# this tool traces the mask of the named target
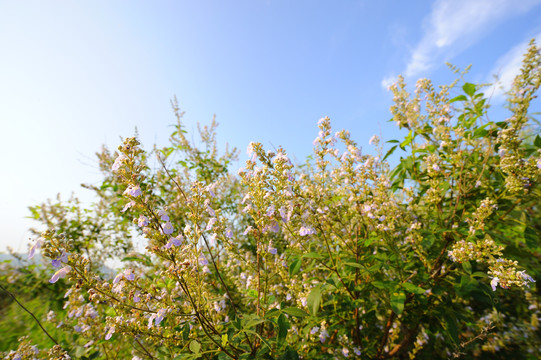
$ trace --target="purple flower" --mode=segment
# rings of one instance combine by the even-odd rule
[[[279,212],[283,222],[286,223],[289,221],[289,218],[287,213],[285,207],[282,206],[279,210]]]
[[[226,237],[228,238],[232,238],[233,234],[232,230],[229,228],[227,228],[225,234]]]
[[[275,206],[274,205],[270,205],[267,210],[266,215],[266,216],[270,217],[274,214],[275,210]]]
[[[113,281],[113,284],[117,284],[124,276],[124,273],[123,272],[119,272],[121,273],[118,273],[115,277]]]
[[[321,343],[324,343],[329,336],[328,331],[327,333],[326,329],[322,329],[319,336],[319,339]]]
[[[113,325],[112,328],[111,326],[105,336],[105,340],[109,340],[112,336],[115,331],[115,327]]]
[[[491,281],[491,284],[490,282],[493,291],[495,291],[500,279],[498,277],[494,277]]]
[[[198,260],[199,260],[199,264],[202,266],[208,265],[208,260],[202,255],[201,255]]]
[[[135,304],[136,303],[140,301],[140,291],[136,291],[133,296],[133,300]]]
[[[166,212],[163,210],[159,210],[158,213],[158,215],[162,221],[169,221],[170,219]]]
[[[70,269],[70,267],[68,266],[64,266],[64,267],[57,271],[52,277],[49,281],[50,283],[54,283],[58,281],[58,279],[63,278],[69,273]]]
[[[269,226],[268,224],[268,229],[269,231],[274,233],[278,233],[280,229],[279,223],[278,222],[274,220]]]
[[[114,171],[118,170],[124,161],[124,160],[128,158],[123,154],[121,153],[115,160],[113,166],[112,165],[112,170]]]
[[[141,227],[147,226],[149,223],[147,216],[141,215],[140,216],[138,219],[138,226]]]
[[[243,234],[244,235],[246,235],[250,233],[253,229],[253,227],[252,226],[248,226],[245,230]]]
[[[42,238],[38,238],[34,244],[32,246],[29,251],[28,258],[29,259],[33,258],[34,254],[35,256],[35,251],[41,247],[43,243],[43,242]]]
[[[63,263],[67,263],[68,261],[68,254],[64,251],[63,251],[60,257],[56,258],[57,259],[52,260],[52,266],[56,268],[61,267],[59,266]]]
[[[215,183],[208,185],[205,187],[205,190],[212,196],[210,197],[214,197],[216,196],[214,192],[214,190],[217,184]]]
[[[169,235],[173,233],[174,229],[171,223],[170,222],[166,222],[162,227],[163,231],[164,234]]]
[[[142,193],[141,189],[139,185],[130,185],[124,192],[125,195],[129,195],[135,197],[140,196]]]
[[[207,231],[212,229],[213,226],[217,220],[214,216],[213,218],[210,218],[208,223],[206,227],[206,229]]]
[[[163,320],[166,313],[166,309],[160,309],[157,314],[156,318],[155,319],[155,324],[156,326],[160,324],[162,320]]]
[[[312,228],[308,226],[303,226],[305,225],[301,226],[300,231],[299,229],[299,234],[300,236],[304,236],[308,235],[315,234],[315,230]]]
[[[178,237],[171,237],[168,242],[164,247],[166,248],[170,248],[174,245],[175,246],[180,246],[182,243],[183,238],[182,235],[178,235]]]
[[[126,279],[130,281],[133,281],[135,279],[135,275],[132,271],[131,269],[127,269],[124,271],[125,277]]]
[[[130,208],[135,205],[135,203],[133,200],[131,201],[125,205],[121,211],[121,212],[125,212],[126,211]]]
[[[153,325],[153,321],[157,327],[165,317],[167,310],[165,309],[161,309],[156,313],[152,314],[149,318],[148,323],[148,328],[151,328]]]

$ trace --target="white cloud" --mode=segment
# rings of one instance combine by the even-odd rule
[[[419,75],[431,69],[434,63],[441,63],[469,47],[473,44],[483,35],[504,19],[527,11],[541,2],[541,0],[438,0],[433,6],[432,11],[424,21],[424,33],[420,41],[414,49],[406,68],[405,75],[409,77]]]
[[[491,96],[493,101],[499,101],[503,100],[504,95],[510,88],[513,80],[519,73],[522,63],[523,57],[528,47],[529,42],[532,38],[528,38],[528,40],[522,42],[514,47],[496,61],[495,65],[491,70],[490,75],[496,75],[499,81],[485,92],[489,96]],[[541,37],[541,32],[534,37],[538,46],[540,45]],[[490,78],[489,82],[493,82],[494,80]]]
[[[395,76],[387,76],[383,78],[381,82],[381,86],[386,90],[393,84],[397,81],[397,77]]]

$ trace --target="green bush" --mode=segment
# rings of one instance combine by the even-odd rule
[[[215,123],[200,130],[202,144],[199,148],[187,140],[177,103],[172,103],[179,121],[167,147],[147,153],[141,149],[136,138],[127,138],[114,155],[105,149],[98,155],[104,176],[102,186],[91,186],[98,198],[91,209],[83,209],[75,200],[50,202],[32,208],[33,217],[48,228],[33,245],[56,269],[50,281],[66,284],[65,311],[59,311],[54,322],[67,334],[51,351],[40,347],[42,357],[71,358],[231,359],[444,358],[538,359],[541,355],[539,321],[541,296],[534,282],[540,278],[540,211],[541,140],[527,112],[541,81],[540,52],[533,41],[507,99],[511,116],[500,123],[488,120],[488,101],[481,86],[466,82],[437,88],[427,79],[418,80],[413,94],[408,93],[402,78],[390,88],[394,94],[393,121],[409,132],[403,140],[389,140],[391,147],[385,154],[377,136],[370,139],[379,155],[364,154],[346,130],[332,134],[330,119],[321,118],[312,156],[302,165],[294,165],[283,148],[267,152],[259,142],[248,145],[251,158],[237,175],[228,170],[238,151],[232,149],[219,156],[215,139]],[[7,358],[34,356],[27,340]],[[104,264],[120,258],[123,270],[111,276],[104,271]],[[395,152],[403,154],[393,169],[386,160]]]

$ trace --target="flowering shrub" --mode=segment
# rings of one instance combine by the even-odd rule
[[[38,248],[50,266],[50,283],[66,282],[64,312],[51,312],[46,320],[72,336],[49,351],[32,346],[26,337],[18,349],[4,355],[9,359],[43,357],[59,358],[210,359],[444,358],[448,357],[539,358],[541,353],[539,325],[540,295],[534,284],[540,273],[540,211],[541,141],[528,117],[528,109],[541,82],[541,61],[538,47],[532,42],[508,98],[510,117],[501,123],[488,120],[488,102],[480,86],[465,82],[437,88],[427,79],[418,80],[413,94],[408,93],[402,77],[390,88],[394,95],[393,120],[409,132],[403,141],[391,140],[392,147],[384,154],[378,136],[370,140],[379,155],[366,155],[346,130],[332,132],[330,118],[321,118],[313,154],[304,165],[294,165],[284,148],[267,152],[260,143],[249,143],[250,158],[237,174],[229,173],[229,164],[238,156],[235,149],[219,156],[215,139],[215,124],[201,129],[202,149],[187,141],[181,122],[182,114],[174,102],[178,123],[167,147],[151,152],[158,159],[153,164],[135,137],[126,139],[114,155],[105,149],[99,155],[104,180],[101,186],[87,186],[96,192],[98,201],[89,209],[82,209],[76,201],[48,203],[32,208],[33,216],[48,227],[31,246],[31,256]],[[105,262],[121,259],[121,269],[114,274],[103,272]],[[386,159],[399,149],[404,153],[392,169]]]

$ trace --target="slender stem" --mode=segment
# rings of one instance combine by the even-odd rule
[[[137,343],[143,350],[148,357],[152,359],[156,359],[144,346],[137,338],[138,337],[134,337],[134,338]]]
[[[59,345],[58,343],[41,324],[40,322],[32,312],[28,310],[25,306],[21,304],[15,296],[15,295],[5,288],[0,284],[0,288],[9,294],[18,305],[29,314],[30,314],[35,321],[46,335],[56,344],[54,345]]]

